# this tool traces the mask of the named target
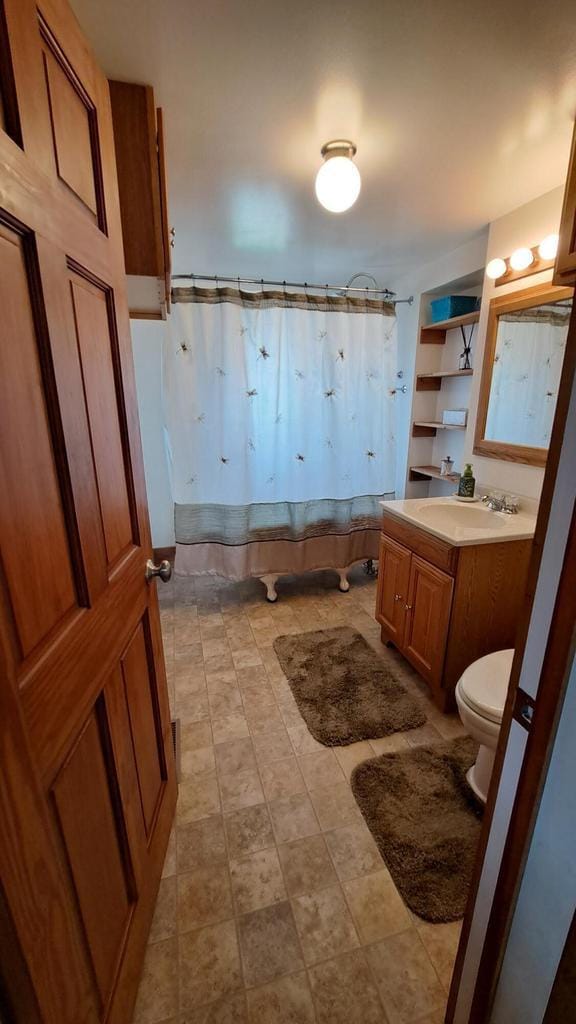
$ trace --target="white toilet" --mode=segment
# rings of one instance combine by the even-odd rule
[[[467,780],[474,793],[482,802],[486,802],[510,676],[514,652],[512,648],[491,653],[473,662],[463,673],[457,684],[455,694],[461,720],[467,731],[480,745],[476,761],[467,773]]]

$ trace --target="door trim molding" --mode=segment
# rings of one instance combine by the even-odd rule
[[[521,874],[532,830],[567,679],[567,672],[574,649],[574,622],[576,614],[576,593],[573,583],[576,572],[576,525],[573,511],[564,560],[546,645],[546,653],[538,687],[538,699],[513,805],[477,974],[468,1024],[487,1024],[503,957]],[[574,388],[576,369],[576,314],[573,310],[568,338],[528,577],[526,598],[518,635],[508,694],[462,931],[455,964],[445,1021],[450,1024],[454,1021],[459,991],[483,868],[514,711],[522,664],[546,538],[558,486],[566,476],[559,472],[561,461],[570,448],[570,429],[566,429],[569,418],[576,418],[576,395]]]

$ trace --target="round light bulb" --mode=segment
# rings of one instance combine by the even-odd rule
[[[559,238],[558,234],[550,234],[543,239],[538,248],[538,252],[541,259],[546,260],[551,260],[555,259],[557,253]]]
[[[328,158],[318,171],[315,184],[316,195],[320,203],[331,212],[339,213],[349,209],[357,200],[361,187],[361,178],[357,167],[348,156],[334,156]]]
[[[506,273],[507,268],[505,260],[501,258],[495,258],[490,261],[486,267],[486,275],[490,278],[494,280],[502,276]]]
[[[510,259],[510,264],[513,270],[520,271],[527,269],[534,261],[534,255],[530,249],[526,247],[521,247],[514,251]]]

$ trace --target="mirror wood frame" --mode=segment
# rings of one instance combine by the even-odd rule
[[[485,434],[497,338],[498,320],[501,315],[572,297],[575,291],[571,288],[544,284],[513,292],[503,296],[494,298],[490,301],[476,424],[473,452],[484,457],[542,467],[546,464],[548,448],[521,445],[486,439]]]

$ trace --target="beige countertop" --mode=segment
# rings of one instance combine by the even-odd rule
[[[491,511],[479,500],[473,503],[459,502],[453,497],[441,498],[403,499],[379,502],[384,511],[398,519],[424,530],[455,546],[465,546],[507,541],[531,539],[534,535],[536,520],[535,514],[521,508],[517,515],[512,515]]]

